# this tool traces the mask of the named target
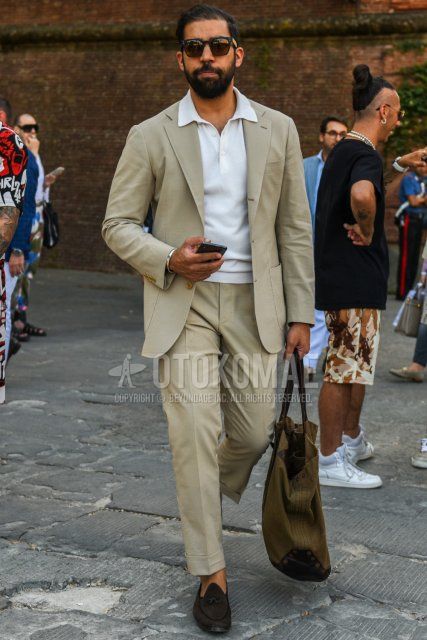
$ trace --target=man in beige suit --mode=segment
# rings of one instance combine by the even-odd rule
[[[144,316],[145,338],[142,355],[160,359],[160,366],[188,569],[202,579],[193,610],[197,625],[210,632],[225,632],[231,624],[222,541],[221,494],[239,502],[252,470],[271,440],[275,414],[274,390],[277,355],[284,346],[286,328],[286,356],[298,349],[301,358],[309,351],[309,331],[314,319],[311,225],[298,134],[291,118],[249,100],[234,88],[234,68],[242,66],[244,51],[239,45],[236,21],[222,10],[199,4],[182,15],[176,27],[180,48],[176,59],[191,88],[179,103],[131,129],[113,180],[102,235],[110,248],[144,277]],[[207,240],[227,246],[227,253],[196,253],[201,241]],[[142,226],[150,203],[154,214],[153,234],[143,233]]]

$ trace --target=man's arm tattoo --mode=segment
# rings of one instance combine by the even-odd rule
[[[357,213],[357,217],[359,221],[359,223],[370,219],[371,217],[372,219],[372,213],[367,211],[359,210]]]
[[[19,219],[19,211],[15,207],[9,206],[0,207],[0,256],[4,254],[8,247],[14,235]]]
[[[374,231],[375,210],[370,211],[367,207],[354,211],[354,216],[364,236],[368,238],[372,238]]]

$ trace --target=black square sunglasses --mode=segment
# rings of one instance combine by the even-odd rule
[[[235,49],[238,46],[236,41],[233,37],[219,36],[218,37],[214,37],[208,40],[204,40],[196,38],[183,40],[180,44],[181,46],[181,50],[189,57],[202,57],[206,45],[208,45],[214,57],[227,55],[232,45]]]
[[[36,124],[26,124],[19,127],[26,133],[30,133],[34,130],[37,134],[39,130],[39,126],[36,122]]]

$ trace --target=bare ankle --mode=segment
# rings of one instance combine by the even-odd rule
[[[357,439],[361,432],[360,426],[358,424],[358,426],[349,430],[347,429],[345,429],[343,433],[353,439]]]
[[[208,586],[213,583],[218,585],[225,593],[227,590],[227,582],[226,569],[224,568],[212,574],[208,575],[200,576],[201,586],[202,584],[201,592],[201,596],[203,596]]]
[[[421,372],[419,371],[423,372],[425,369],[425,367],[417,363],[413,362],[412,362],[410,366],[409,365],[408,370],[412,371]]]

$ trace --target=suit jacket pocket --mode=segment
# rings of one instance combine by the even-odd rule
[[[274,302],[276,310],[277,319],[280,327],[284,328],[286,320],[286,312],[283,286],[282,265],[280,264],[270,269],[270,277],[273,293]]]

